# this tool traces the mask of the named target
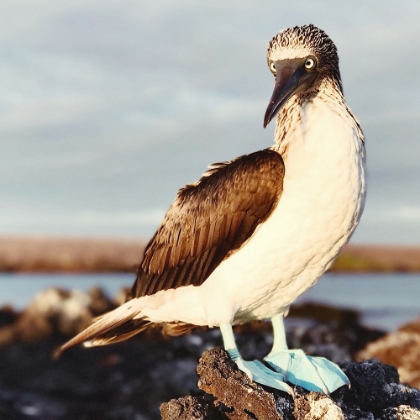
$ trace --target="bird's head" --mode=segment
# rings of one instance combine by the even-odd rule
[[[299,95],[303,98],[316,94],[323,80],[328,78],[333,80],[342,91],[338,62],[337,48],[325,32],[312,25],[305,25],[286,29],[280,32],[270,41],[267,52],[267,60],[269,68],[275,78],[275,88],[266,112],[264,120],[264,128],[268,124],[292,96]]]

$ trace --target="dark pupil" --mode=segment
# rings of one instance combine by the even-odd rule
[[[307,60],[306,65],[308,66],[306,67],[311,67],[312,65],[312,60]]]

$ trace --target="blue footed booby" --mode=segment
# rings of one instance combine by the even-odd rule
[[[99,318],[89,327],[63,346],[61,350],[82,342],[89,346],[104,345],[126,340],[154,324],[160,324],[169,335],[180,335],[195,326],[220,327],[225,348],[238,367],[257,382],[294,394],[291,385],[298,385],[310,390],[329,393],[350,382],[338,366],[323,358],[307,356],[300,350],[288,349],[282,320],[294,300],[314,284],[333,262],[356,228],[363,210],[365,197],[365,150],[363,133],[357,120],[347,105],[343,93],[337,48],[325,32],[312,25],[283,29],[269,43],[267,54],[268,66],[275,79],[274,91],[265,114],[264,127],[273,119],[277,120],[273,146],[229,161],[212,165],[198,181],[179,190],[161,225],[147,246],[130,296],[126,303]],[[231,325],[268,318],[272,320],[274,335],[273,347],[264,362],[243,360],[236,345]]]

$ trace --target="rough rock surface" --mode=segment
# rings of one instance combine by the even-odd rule
[[[385,410],[383,415],[382,420],[419,420],[420,418],[419,411],[416,409],[406,405],[402,405],[396,408],[390,408]]]
[[[227,416],[232,419],[247,418],[251,419],[256,418],[275,419],[279,418],[274,395],[266,391],[260,386],[249,379],[244,373],[237,369],[236,365],[229,357],[225,351],[219,348],[215,348],[205,353],[200,360],[197,370],[199,377],[198,387],[207,393],[216,397],[226,407],[232,410]]]
[[[206,350],[222,344],[219,329],[196,331],[189,335],[166,340],[153,331],[118,345],[87,349],[80,347],[72,348],[57,361],[51,360],[53,350],[86,325],[93,318],[116,305],[96,288],[86,294],[53,289],[42,292],[19,314],[9,307],[0,308],[0,407],[0,420],[28,420],[143,420],[160,418],[159,406],[162,402],[185,395],[192,395],[164,404],[161,412],[164,418],[183,419],[251,419],[260,418],[309,419],[329,413],[337,419],[342,413],[357,413],[350,419],[397,419],[417,415],[417,393],[401,392],[406,388],[390,383],[399,379],[379,364],[368,363],[361,374],[355,364],[347,364],[344,368],[356,373],[351,392],[339,390],[330,398],[315,393],[309,394],[297,388],[295,402],[288,396],[254,384],[238,370],[222,350],[218,349],[204,355],[200,364],[200,390],[197,386],[197,362]],[[287,338],[291,347],[301,348],[308,352],[327,357],[337,363],[352,361],[355,353],[384,334],[360,326],[357,313],[313,304],[294,307],[286,323]],[[271,325],[263,322],[237,327],[237,344],[245,359],[260,359],[268,353],[272,344]],[[369,382],[371,376],[376,379],[383,375],[382,388],[376,388],[376,394],[370,394],[364,389],[378,384]],[[219,375],[216,388],[213,374],[221,362],[225,376]],[[388,397],[399,402],[392,405],[386,403]],[[364,371],[368,372],[365,382],[361,381]],[[228,395],[232,386],[235,391],[234,395]],[[210,354],[222,356],[211,359]]]
[[[175,399],[161,405],[161,409],[162,418],[167,419],[171,419],[190,420],[194,419],[199,420],[205,420],[207,419],[222,420],[227,418],[220,409],[213,403],[215,399],[208,396],[200,396],[196,397],[188,396],[177,400]]]
[[[392,366],[384,365],[375,360],[358,363],[348,362],[341,365],[352,384],[351,388],[343,387],[329,396],[313,392],[308,392],[296,386],[294,399],[285,393],[267,388],[250,381],[248,377],[238,369],[223,349],[216,348],[206,352],[200,360],[197,370],[199,377],[198,387],[207,393],[207,397],[195,400],[190,397],[181,398],[161,405],[162,420],[191,419],[235,419],[300,420],[381,419],[385,420],[398,419],[420,419],[420,391],[400,384],[397,371]]]
[[[358,353],[357,360],[362,360],[370,358],[376,358],[380,360],[384,363],[392,364],[397,368],[401,381],[419,389],[420,387],[420,318],[414,321],[401,327],[395,332],[389,334],[370,344],[363,350]]]

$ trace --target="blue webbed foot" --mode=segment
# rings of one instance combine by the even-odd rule
[[[258,361],[245,361],[240,355],[235,342],[231,323],[220,324],[220,328],[222,335],[225,349],[241,371],[247,374],[250,379],[260,384],[286,392],[291,395],[295,395],[291,387],[282,380],[282,375],[268,368],[262,363]]]
[[[322,392],[328,394],[345,385],[350,386],[350,381],[340,368],[337,365],[322,357],[307,356],[302,350],[297,349],[295,350],[280,350],[274,351],[264,358],[271,368],[280,374],[283,381],[291,383],[302,387],[310,391]]]
[[[231,357],[235,362],[238,367],[242,372],[246,373],[251,380],[260,384],[276,389],[283,391],[293,396],[294,394],[293,389],[287,384],[283,380],[283,375],[280,374],[266,367],[264,364],[257,360],[253,361],[246,361],[236,353],[228,351]]]

